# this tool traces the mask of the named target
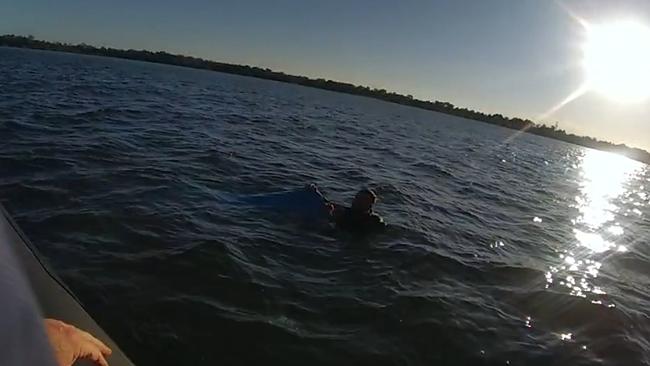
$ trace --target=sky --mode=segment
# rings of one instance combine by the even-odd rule
[[[39,39],[124,48],[162,50],[220,61],[266,67],[289,73],[331,79],[382,88],[426,99],[446,101],[462,107],[549,123],[558,122],[560,127],[572,132],[650,149],[650,100],[634,103],[621,103],[596,92],[588,92],[548,116],[550,110],[583,84],[586,76],[582,66],[585,29],[574,17],[595,23],[631,19],[650,26],[650,0],[452,0],[438,1],[333,0],[325,1],[299,0],[248,0],[226,1],[191,0],[176,1],[160,0],[58,0],[0,0],[0,34],[10,33],[34,36]]]

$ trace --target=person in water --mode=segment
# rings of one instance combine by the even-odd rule
[[[341,206],[331,202],[325,198],[314,184],[307,187],[323,198],[328,216],[336,225],[340,229],[350,232],[362,234],[380,231],[387,226],[380,216],[373,212],[373,207],[377,200],[377,196],[375,192],[368,188],[361,189],[355,196],[350,207]]]

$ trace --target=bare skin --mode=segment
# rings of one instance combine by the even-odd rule
[[[97,365],[104,366],[108,366],[108,362],[104,359],[112,353],[111,349],[90,334],[73,326],[58,320],[52,319],[45,319],[44,322],[46,333],[52,347],[58,366],[72,366],[78,359],[86,359],[91,360]]]

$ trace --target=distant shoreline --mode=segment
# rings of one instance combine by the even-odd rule
[[[2,35],[0,39],[0,46],[46,50],[119,58],[180,66],[279,81],[349,94],[364,96],[389,102],[447,114],[487,123],[567,142],[578,145],[605,151],[613,152],[650,165],[650,153],[644,150],[627,146],[599,140],[586,136],[579,136],[558,128],[557,124],[553,126],[547,126],[543,124],[537,124],[528,119],[512,118],[496,114],[489,115],[484,113],[463,108],[459,108],[448,102],[419,100],[410,95],[403,95],[381,89],[372,89],[368,87],[330,80],[309,78],[304,76],[297,76],[262,68],[211,61],[189,56],[176,55],[161,51],[155,52],[140,50],[126,50],[102,47],[98,48],[84,44],[75,45],[63,43],[37,40],[30,36]]]

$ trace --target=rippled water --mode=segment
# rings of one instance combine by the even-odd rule
[[[90,311],[137,363],[144,365],[284,364],[317,365],[377,364],[650,365],[649,285],[650,281],[649,167],[625,158],[463,119],[368,99],[280,83],[190,69],[95,57],[0,48],[0,197],[28,234]],[[295,189],[313,181],[330,197],[344,203],[360,186],[373,185],[382,197],[376,209],[391,226],[380,236],[359,240],[290,215],[227,203],[223,198]]]

